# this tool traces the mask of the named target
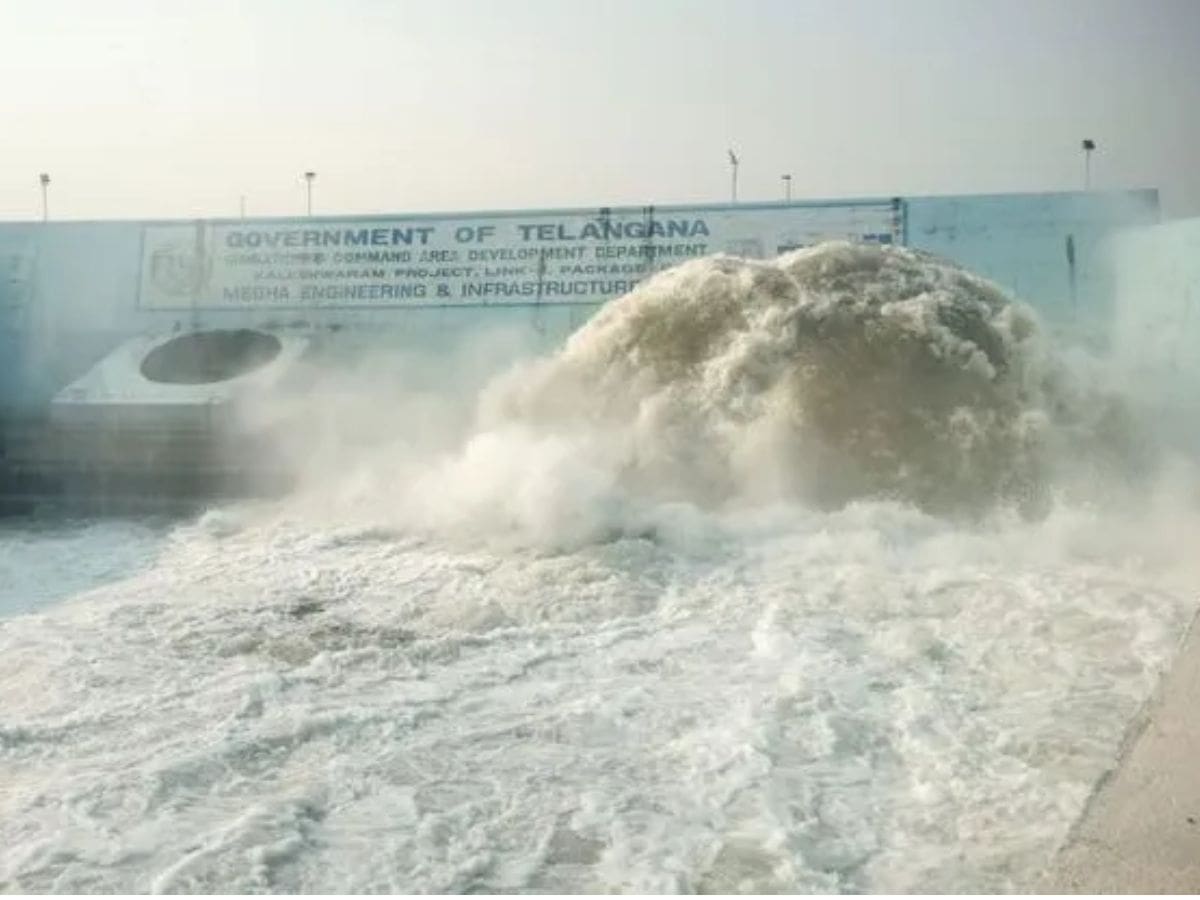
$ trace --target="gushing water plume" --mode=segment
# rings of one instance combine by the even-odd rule
[[[1112,446],[1115,407],[1069,392],[1066,379],[1047,362],[1034,314],[989,283],[947,262],[905,248],[832,243],[791,253],[769,263],[717,256],[668,270],[605,308],[555,356],[523,367],[492,385],[481,408],[484,428],[521,423],[542,432],[585,435],[585,444],[603,443],[624,484],[639,493],[717,503],[736,497],[790,496],[828,506],[867,496],[898,498],[936,512],[973,510],[1002,501],[1033,509],[1044,501],[1054,456],[1068,446]]]

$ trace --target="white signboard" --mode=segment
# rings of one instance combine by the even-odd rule
[[[146,225],[143,236],[139,304],[142,309],[340,308],[597,303],[624,293],[652,273],[691,258],[720,253],[762,258],[832,238],[892,244],[900,241],[901,203],[885,202],[816,205],[766,205],[755,207],[685,207],[418,217],[181,223]]]

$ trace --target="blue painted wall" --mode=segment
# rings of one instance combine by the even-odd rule
[[[58,389],[85,371],[125,337],[144,332],[165,332],[193,326],[228,327],[275,324],[319,328],[334,326],[377,334],[402,345],[434,347],[481,328],[510,328],[529,332],[535,344],[554,345],[578,326],[595,310],[593,306],[527,306],[365,310],[319,309],[282,313],[256,308],[195,312],[139,309],[136,303],[144,222],[0,223],[0,408],[35,410],[45,405]],[[1160,218],[1156,191],[908,198],[903,201],[904,239],[909,245],[947,257],[993,280],[1036,307],[1053,326],[1103,332],[1114,308],[1111,269],[1101,262],[1106,239],[1117,229],[1153,224]],[[1067,239],[1072,241],[1075,270],[1073,289]],[[752,217],[754,205],[737,208]],[[764,204],[776,212],[783,204]]]
[[[1113,280],[1116,303],[1113,324],[1114,354],[1133,378],[1150,381],[1156,393],[1185,395],[1200,406],[1200,219],[1172,221],[1153,227],[1116,233],[1111,240],[1114,265]]]
[[[998,284],[1035,307],[1053,330],[1089,332],[1094,339],[1104,336],[1114,310],[1113,287],[1106,240],[1117,230],[1155,224],[1160,218],[1156,191],[923,198],[908,203],[907,244],[951,259]],[[1068,252],[1068,239],[1075,264],[1074,289]]]

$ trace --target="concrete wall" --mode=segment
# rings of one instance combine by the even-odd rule
[[[1113,284],[1106,240],[1117,230],[1156,224],[1159,219],[1157,193],[1152,191],[1120,193],[1090,193],[929,198],[913,199],[908,205],[906,242],[911,245],[949,258],[998,284],[1035,307],[1050,327],[1061,332],[1087,333],[1096,341],[1107,334],[1114,310]],[[1069,239],[1074,259],[1074,276],[1068,255]]]
[[[33,410],[44,406],[55,391],[85,371],[124,338],[141,333],[170,331],[192,327],[281,326],[358,329],[397,344],[427,347],[454,342],[459,336],[488,327],[527,331],[535,344],[553,345],[588,318],[595,305],[527,305],[350,310],[329,308],[279,311],[258,307],[182,311],[140,308],[137,302],[146,222],[53,222],[0,224],[0,407]],[[1159,213],[1156,191],[913,198],[902,201],[904,242],[944,256],[994,280],[1033,305],[1057,328],[1086,328],[1102,334],[1113,315],[1112,271],[1100,262],[1105,239],[1117,229],[1157,222]],[[780,215],[782,203],[732,208],[736,216]],[[1074,275],[1068,258],[1067,239],[1073,243]],[[694,207],[727,215],[730,208]]]
[[[1154,389],[1165,394],[1178,393],[1194,396],[1200,384],[1200,219],[1187,219],[1115,234],[1112,239],[1113,278],[1116,301],[1112,343],[1118,360],[1132,377],[1153,382]]]

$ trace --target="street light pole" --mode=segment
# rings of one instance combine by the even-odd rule
[[[784,174],[781,176],[785,189],[785,201],[790,202],[792,198],[791,183],[792,178],[791,174]]]
[[[308,217],[312,217],[312,186],[316,175],[315,171],[309,171],[304,172],[304,177],[306,181],[307,201],[306,209]]]
[[[50,176],[46,173],[42,173],[38,176],[41,187],[42,209],[42,218],[43,222],[48,221],[48,186],[50,182]]]
[[[728,155],[731,166],[731,202],[737,204],[737,181],[739,160],[733,150],[729,148]]]
[[[1096,145],[1093,139],[1084,139],[1081,144],[1084,155],[1084,191],[1090,191],[1090,161],[1092,152],[1096,149]]]

